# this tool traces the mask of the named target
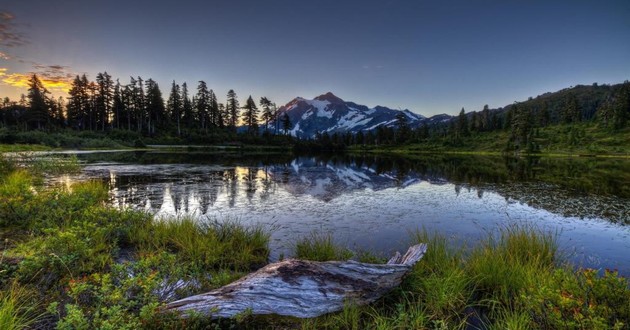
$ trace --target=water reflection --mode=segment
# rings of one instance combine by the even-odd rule
[[[100,178],[111,187],[114,203],[120,206],[142,206],[154,212],[168,214],[191,213],[205,214],[216,208],[234,208],[239,198],[244,197],[249,204],[266,201],[281,188],[295,196],[307,195],[328,202],[342,195],[365,189],[376,191],[391,188],[401,189],[420,182],[428,182],[435,185],[451,183],[457,196],[462,188],[474,188],[479,198],[483,198],[484,191],[493,191],[508,200],[517,201],[561,215],[588,218],[599,218],[626,224],[630,223],[630,162],[626,160],[575,159],[511,158],[438,156],[409,158],[394,158],[326,155],[294,157],[283,155],[248,156],[171,153],[123,153],[119,155],[105,154],[87,154],[85,160],[94,164],[85,167],[83,177]]]
[[[52,178],[51,182],[71,182],[75,180],[99,179],[109,185],[113,203],[118,206],[146,209],[160,216],[188,214],[219,219],[234,218],[247,222],[273,225],[272,255],[290,254],[292,242],[316,229],[331,232],[340,241],[385,254],[406,248],[409,232],[423,227],[443,233],[457,242],[467,242],[505,224],[517,222],[533,223],[542,228],[561,232],[560,241],[576,262],[593,267],[621,268],[626,273],[630,273],[627,252],[630,248],[630,227],[617,225],[630,223],[630,162],[626,160],[572,159],[511,159],[463,156],[427,156],[412,158],[386,158],[371,156],[318,155],[314,156],[207,154],[129,152],[117,154],[83,154],[78,157],[87,163],[81,175]]]

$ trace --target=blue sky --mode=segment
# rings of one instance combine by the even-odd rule
[[[199,80],[205,80],[222,101],[229,89],[234,89],[241,98],[266,96],[281,105],[298,96],[309,98],[331,91],[341,98],[370,106],[381,105],[410,110],[425,115],[443,113],[456,114],[463,106],[468,111],[479,110],[486,104],[497,107],[578,84],[617,83],[630,79],[630,1],[393,1],[295,1],[281,0],[259,1],[179,1],[170,3],[155,1],[40,1],[22,0],[0,6],[0,95],[15,99],[24,92],[23,79],[25,74],[36,72],[50,79],[50,88],[55,95],[63,95],[64,80],[85,72],[92,80],[98,72],[106,71],[125,84],[131,75],[155,79],[167,96],[172,79],[181,84],[185,80],[193,90]]]

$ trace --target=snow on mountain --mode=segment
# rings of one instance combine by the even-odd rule
[[[306,138],[312,138],[318,133],[342,133],[349,132],[356,133],[361,131],[365,132],[383,126],[394,126],[398,124],[396,117],[401,111],[379,106],[372,108],[343,100],[329,92],[310,100],[298,97],[283,106],[279,110],[281,117],[286,113],[289,117],[292,124],[291,135]],[[401,110],[407,116],[408,124],[412,127],[418,127],[422,121],[428,120],[423,116],[407,110]]]

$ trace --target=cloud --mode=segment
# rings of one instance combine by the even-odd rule
[[[1,52],[0,53],[0,59],[7,60],[11,59],[11,58],[8,54]]]
[[[58,92],[67,93],[75,76],[75,73],[71,72],[69,67],[58,65],[35,65],[35,71],[26,73],[8,73],[6,68],[0,68],[0,80],[7,85],[20,88],[28,88],[29,79],[35,74],[38,76],[45,88],[52,92]]]
[[[0,11],[0,46],[9,47],[15,47],[22,46],[28,44],[28,41],[24,35],[16,30],[16,25],[14,22],[15,16],[8,12]]]

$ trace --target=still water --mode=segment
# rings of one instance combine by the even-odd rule
[[[78,180],[99,179],[109,185],[112,202],[115,206],[143,209],[162,217],[191,215],[203,221],[232,219],[247,224],[260,224],[272,231],[271,259],[292,255],[295,241],[314,232],[331,233],[336,241],[353,249],[368,250],[387,257],[397,250],[404,251],[410,242],[410,233],[423,228],[446,235],[456,244],[472,245],[503,227],[515,224],[525,224],[556,233],[562,250],[574,264],[585,267],[618,269],[627,277],[630,273],[630,161],[610,159],[512,159],[465,156],[426,156],[413,158],[388,158],[369,156],[296,156],[280,154],[253,155],[154,151],[146,152],[85,153],[77,155],[85,165],[81,174],[49,178],[52,184],[69,184]]]

